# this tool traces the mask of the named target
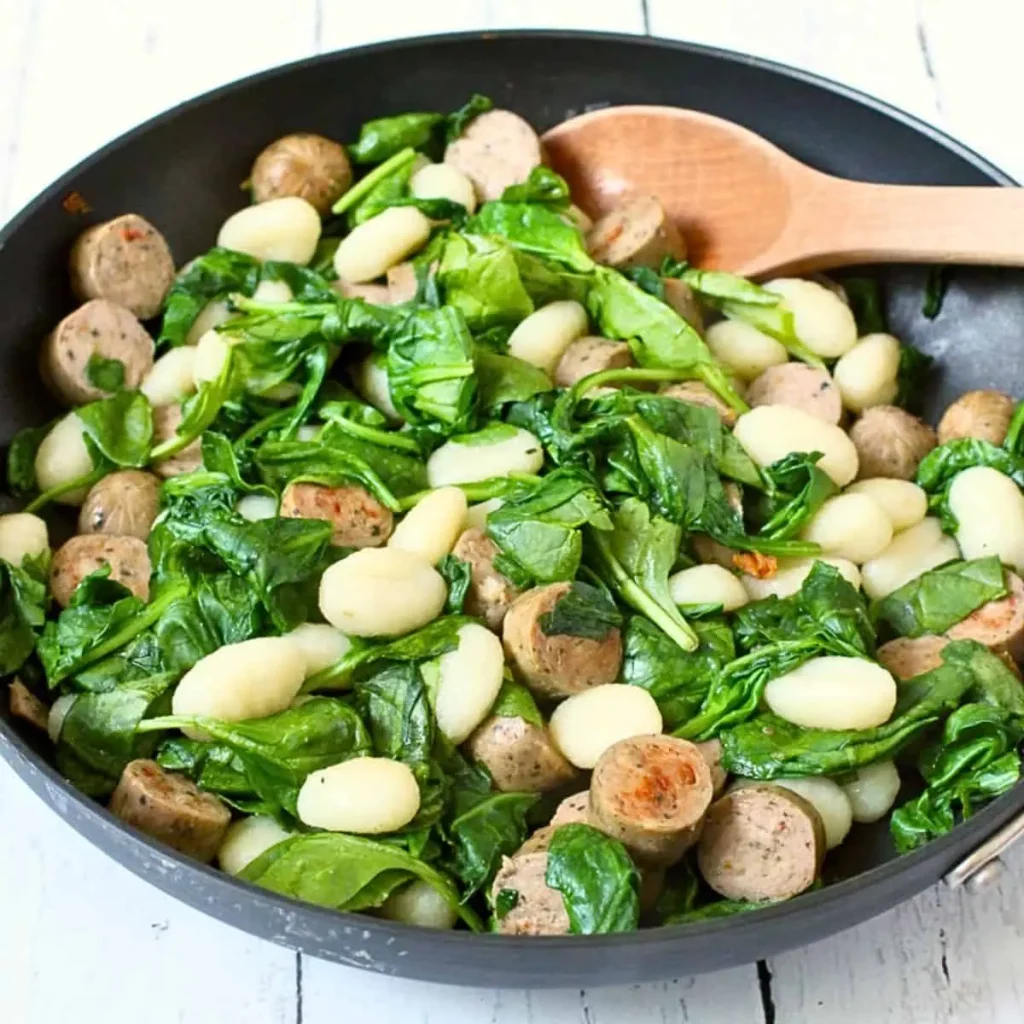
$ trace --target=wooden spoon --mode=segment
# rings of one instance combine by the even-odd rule
[[[630,194],[654,194],[685,235],[691,263],[704,268],[729,270],[749,277],[781,272],[798,273],[851,264],[883,262],[961,263],[1024,265],[1024,191],[1015,188],[903,186],[872,184],[840,179],[809,168],[749,130],[731,122],[696,111],[660,106],[621,106],[577,116],[551,129],[542,137],[551,165],[566,178],[578,203],[590,216],[602,215]]]

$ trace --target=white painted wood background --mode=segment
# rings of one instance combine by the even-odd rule
[[[681,962],[679,979],[668,983],[586,991],[460,990],[381,977],[305,958],[242,934],[176,903],[101,855],[33,797],[5,765],[0,765],[0,1021],[4,1024],[169,1024],[386,1024],[466,1024],[708,1022],[862,1022],[877,1024],[1016,1024],[1024,1018],[1024,939],[1024,849],[1010,856],[1010,870],[997,888],[971,897],[937,889],[853,931],[769,962],[770,984],[764,993],[754,966],[691,979]],[[1024,180],[1024,126],[1020,114],[1023,0],[432,0],[0,0],[0,220],[4,220],[59,173],[109,139],[174,103],[245,74],[307,55],[395,36],[480,28],[569,27],[648,33],[745,51],[823,73],[894,103],[951,131],[1017,177]]]

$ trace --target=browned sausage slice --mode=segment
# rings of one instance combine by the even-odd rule
[[[167,772],[152,760],[134,760],[127,765],[110,800],[109,809],[115,815],[150,836],[202,862],[212,861],[223,839],[231,818],[230,811],[215,795],[201,791],[189,778]]]
[[[196,471],[203,467],[201,441],[197,438],[176,454],[153,464],[152,469],[159,477],[168,478]],[[178,429],[182,422],[183,414],[180,405],[173,403],[156,407],[152,410],[153,422],[153,439],[154,447],[176,436]]]
[[[840,393],[831,376],[827,371],[799,362],[791,362],[767,368],[749,384],[746,394],[747,403],[753,407],[765,405],[782,405],[800,409],[829,424],[838,425],[842,416],[842,402]]]
[[[566,697],[598,685],[613,682],[617,677],[622,663],[622,647],[620,631],[613,627],[601,640],[567,635],[546,636],[539,621],[571,590],[571,583],[559,582],[527,591],[513,602],[503,623],[503,640],[506,656],[523,683],[537,695],[546,698]]]
[[[519,594],[519,590],[500,572],[494,567],[494,561],[500,552],[496,544],[480,528],[472,527],[461,534],[452,552],[454,556],[470,565],[471,577],[465,600],[465,609],[468,614],[481,618],[492,631],[499,632],[509,608]]]
[[[387,269],[386,276],[389,303],[394,305],[412,301],[415,297],[418,288],[415,268],[411,262],[404,262]]]
[[[20,679],[16,678],[9,684],[9,709],[12,717],[16,717],[28,722],[36,728],[44,732],[47,731],[49,714],[47,706],[32,693]]]
[[[161,481],[151,473],[137,470],[122,470],[106,475],[91,488],[81,508],[79,518],[79,532],[85,534],[101,533],[137,537],[143,540],[148,538],[153,522],[159,512]]]
[[[370,283],[358,284],[345,281],[339,280],[332,282],[332,286],[344,298],[359,298],[375,305],[390,305],[390,293],[387,285],[378,283]]]
[[[670,219],[659,201],[653,196],[642,195],[631,198],[600,218],[587,235],[588,251],[595,261],[619,268],[628,268],[642,266],[658,268],[667,255],[680,260],[686,256],[685,243],[677,227]]]
[[[943,662],[941,653],[950,641],[946,637],[928,635],[915,638],[899,637],[880,646],[876,653],[877,660],[898,680],[907,680],[939,667]]]
[[[63,607],[67,607],[75,590],[84,578],[105,565],[110,565],[109,578],[122,584],[144,602],[148,600],[151,567],[146,544],[136,537],[95,534],[74,536],[54,553],[50,571],[50,589],[56,601]]]
[[[549,847],[557,827],[550,824],[539,828],[529,836],[515,853],[514,857],[537,852],[546,852]]]
[[[734,426],[737,419],[737,413],[705,384],[698,381],[687,381],[671,385],[663,389],[660,394],[680,401],[703,406],[713,409],[718,415],[723,424],[728,427]]]
[[[816,881],[825,853],[824,827],[819,815],[808,802],[794,793],[769,784],[757,784],[735,789],[714,803],[708,812],[698,847],[698,866],[707,884],[724,898],[751,901],[787,899],[808,889]]]
[[[546,728],[530,723],[519,717],[494,715],[485,720],[468,739],[467,748],[471,757],[487,768],[499,790],[509,792],[544,792],[569,781],[576,775],[575,770],[556,748]]]
[[[554,377],[555,384],[561,387],[570,387],[578,381],[590,375],[604,370],[625,368],[633,365],[632,355],[627,343],[593,336],[585,336],[572,343],[565,352],[556,367]]]
[[[695,744],[707,763],[710,771],[714,795],[719,795],[724,788],[728,778],[727,773],[722,765],[722,745],[720,740],[716,739],[706,741]]]
[[[123,386],[137,389],[154,364],[154,345],[151,337],[129,310],[104,299],[93,299],[64,318],[44,340],[40,355],[40,368],[44,381],[59,401],[71,406],[80,405],[100,399],[109,393],[90,382],[88,368],[91,358],[119,361],[123,367]]]
[[[963,620],[947,630],[946,635],[950,640],[968,639],[977,641],[998,654],[1007,654],[1016,661],[1024,660],[1024,581],[1014,573],[1007,571],[1006,578],[1009,592],[1004,598],[987,602]]]
[[[885,477],[912,480],[916,474],[920,461],[937,445],[937,436],[932,428],[902,409],[892,406],[875,406],[865,411],[850,430],[849,435],[857,451],[859,463],[858,479]]]
[[[328,214],[333,204],[352,184],[352,170],[345,148],[339,143],[314,133],[295,133],[277,139],[261,151],[254,162],[250,176],[254,201],[258,203],[282,197],[296,196],[310,202],[322,216]]]
[[[559,803],[549,824],[553,826],[578,823],[589,823],[589,801],[590,797],[589,790],[584,791],[570,795]]]
[[[88,229],[79,236],[70,253],[71,288],[80,300],[105,299],[124,307],[140,319],[147,320],[158,314],[175,277],[173,258],[165,238],[153,225],[137,214],[128,213]]]
[[[1016,403],[1010,396],[997,390],[974,390],[962,395],[948,407],[939,422],[937,430],[939,444],[943,444],[953,439],[971,437],[988,441],[997,446],[1003,444]]]
[[[704,333],[704,317],[702,305],[691,287],[678,278],[666,277],[662,279],[665,301],[692,327],[700,334]]]
[[[702,821],[714,795],[709,764],[695,745],[685,740],[659,735],[635,737],[617,742],[603,753],[593,772],[590,790],[590,820],[593,825],[624,844],[638,863],[653,865],[668,865],[677,862],[698,837]]]
[[[504,891],[517,893],[515,905],[496,924],[499,933],[514,935],[564,935],[570,933],[570,924],[561,893],[546,885],[547,852],[537,850],[505,859],[492,884],[492,902],[499,903],[499,896]]]
[[[287,486],[282,494],[279,514],[283,517],[328,520],[332,525],[331,543],[338,546],[359,548],[378,547],[385,543],[393,529],[393,513],[359,485],[348,485],[333,487],[312,483],[292,483]]]
[[[472,182],[482,201],[497,200],[508,186],[525,182],[532,169],[544,162],[540,140],[532,127],[518,115],[505,109],[494,109],[478,116],[470,123],[462,135],[447,146],[443,161],[461,170]]]

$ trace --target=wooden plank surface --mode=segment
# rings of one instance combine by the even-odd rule
[[[1008,1024],[1024,1019],[1024,902],[1016,890],[1024,877],[1024,851],[1011,857],[1008,874],[996,888],[975,897],[935,890],[857,929],[772,961],[759,973],[753,966],[697,978],[684,977],[668,983],[589,991],[461,990],[384,978],[303,958],[205,918],[142,883],[87,844],[28,792],[5,765],[0,767],[0,1018],[5,1024],[217,1022],[324,1024],[340,1021],[523,1024],[527,1022],[829,1022]],[[7,217],[64,168],[134,124],[187,97],[256,70],[320,51],[402,35],[505,27],[566,27],[654,33],[753,53],[828,75],[949,128],[1011,172],[1024,176],[1024,136],[1019,117],[1019,40],[1024,34],[1024,5],[1015,0],[761,0],[494,0],[260,0],[177,0],[0,0],[0,217]]]

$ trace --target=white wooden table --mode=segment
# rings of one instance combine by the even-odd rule
[[[667,983],[587,991],[460,990],[381,977],[303,957],[228,928],[156,891],[98,852],[34,798],[6,766],[0,764],[0,1020],[6,1024],[167,1024],[320,1024],[419,1021],[437,1024],[716,1022],[871,1021],[875,1024],[1018,1024],[1024,1016],[1024,894],[1024,849],[1009,857],[1010,870],[998,887],[972,897],[937,889],[853,931],[761,965],[693,978],[681,962],[679,979]],[[571,27],[660,35],[746,51],[829,75],[947,128],[1018,178],[1024,179],[1024,128],[1020,119],[1022,0],[537,0],[22,0],[0,0],[0,220],[7,218],[59,173],[109,139],[174,103],[245,74],[307,55],[401,35],[484,28]]]

